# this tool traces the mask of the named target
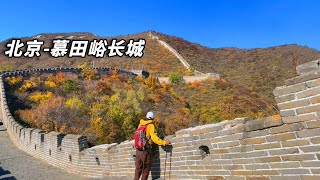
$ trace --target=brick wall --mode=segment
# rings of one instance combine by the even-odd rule
[[[312,72],[287,80],[285,86],[279,87],[274,90],[281,116],[275,116],[254,120],[250,120],[246,118],[239,118],[232,120],[228,120],[215,124],[204,125],[178,131],[175,135],[168,137],[173,145],[167,154],[166,173],[167,179],[233,179],[246,180],[257,179],[276,180],[280,179],[301,180],[320,179],[320,72]],[[2,118],[12,140],[19,148],[33,156],[70,172],[92,177],[115,176],[133,176],[134,170],[134,157],[133,141],[126,141],[120,144],[105,144],[88,148],[86,137],[78,135],[65,135],[55,132],[46,133],[39,129],[25,128],[17,123],[12,117],[7,105],[3,79],[9,75],[16,75],[18,72],[2,74],[0,85],[1,105]],[[155,152],[154,161],[151,175],[155,178],[163,178],[164,174],[166,152],[160,147]],[[206,148],[209,150],[207,155]]]
[[[201,81],[205,80],[209,78],[220,79],[220,78],[219,74],[213,73],[206,73],[208,74],[204,74],[195,76],[183,76],[183,81],[186,83],[191,83],[197,81]],[[170,77],[158,77],[160,83],[170,83],[169,78]]]

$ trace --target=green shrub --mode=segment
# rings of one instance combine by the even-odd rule
[[[183,81],[183,77],[181,73],[177,72],[172,72],[174,73],[170,73],[169,78],[170,83],[177,84],[181,84]]]
[[[69,92],[71,91],[75,91],[79,90],[80,86],[79,88],[80,84],[76,81],[72,80],[68,79],[69,80],[64,81],[62,85],[62,87],[65,91]]]

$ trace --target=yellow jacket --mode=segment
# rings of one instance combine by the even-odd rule
[[[138,128],[143,125],[147,125],[146,132],[146,137],[148,141],[149,146],[150,144],[149,148],[151,147],[152,143],[153,142],[159,145],[164,146],[166,143],[167,142],[159,138],[155,132],[155,127],[153,123],[152,124],[153,120],[147,120],[141,119]]]

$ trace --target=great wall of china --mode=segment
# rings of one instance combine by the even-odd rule
[[[159,37],[154,35],[150,32],[149,31],[149,36],[154,40],[155,40],[167,49],[176,56],[186,69],[190,69],[191,66],[190,65],[176,50],[167,43],[159,38]],[[199,71],[195,70],[194,69],[195,76],[184,76],[183,78],[185,82],[187,82],[202,81],[207,78],[215,78],[219,79],[220,77],[221,76],[217,73],[203,73]],[[167,77],[159,77],[160,84],[161,83],[167,83],[169,82],[169,78]]]
[[[167,137],[172,143],[172,147],[170,148],[166,165],[166,179],[224,179],[249,180],[253,179],[280,180],[286,179],[295,180],[315,180],[320,179],[320,71],[315,62],[313,61],[297,68],[300,75],[286,81],[284,86],[276,88],[274,92],[281,116],[275,116],[252,120],[241,118],[223,121],[217,124],[211,124],[194,127],[178,131],[174,135]],[[25,128],[15,120],[10,112],[7,101],[5,77],[23,75],[34,72],[45,73],[51,73],[53,69],[36,69],[10,72],[6,72],[1,75],[0,88],[0,104],[1,110],[0,115],[9,136],[12,141],[18,148],[32,156],[51,165],[83,176],[100,178],[105,177],[133,177],[134,169],[134,154],[133,141],[128,141],[118,144],[106,144],[88,148],[88,143],[86,137],[80,135],[68,134],[67,135],[56,132],[47,133],[40,129],[30,128]],[[153,179],[163,178],[166,153],[163,149],[159,148],[154,157],[151,175]],[[74,72],[79,70],[74,68],[62,68],[54,71]],[[202,149],[209,148],[207,152]]]

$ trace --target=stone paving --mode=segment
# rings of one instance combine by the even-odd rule
[[[88,178],[69,173],[61,169],[52,166],[45,163],[40,160],[34,158],[22,151],[17,148],[11,141],[7,133],[5,128],[0,121],[0,180],[60,180],[88,180],[94,178]],[[109,180],[117,178],[102,178]],[[123,179],[130,179],[128,178],[120,178]]]

